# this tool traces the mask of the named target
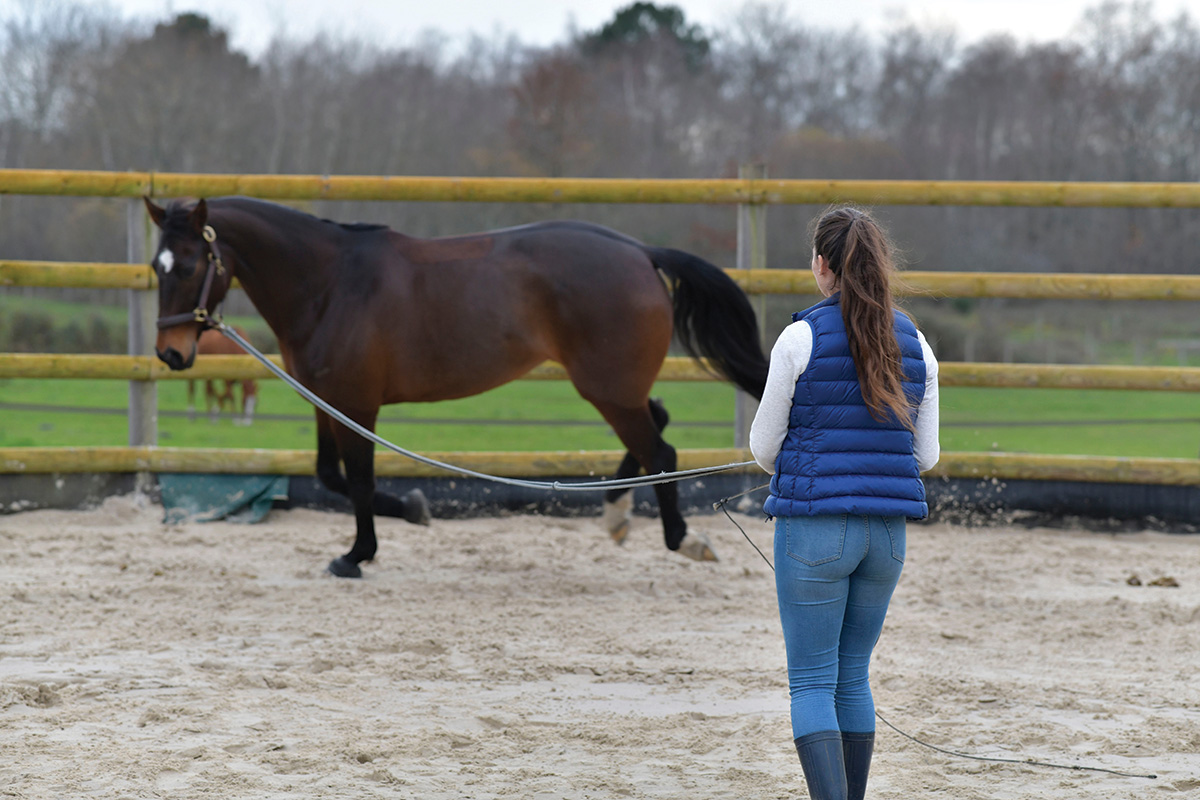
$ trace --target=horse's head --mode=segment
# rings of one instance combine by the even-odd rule
[[[208,320],[227,292],[232,277],[221,263],[213,229],[208,223],[207,203],[202,199],[190,206],[176,202],[163,209],[144,197],[148,212],[161,232],[158,247],[151,263],[156,272],[159,295],[159,310],[156,352],[159,358],[173,370],[187,369],[194,361],[199,334],[208,326]]]

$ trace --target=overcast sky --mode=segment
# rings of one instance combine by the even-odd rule
[[[498,33],[516,35],[524,44],[545,45],[566,40],[568,29],[593,30],[611,18],[615,11],[633,0],[285,0],[105,0],[128,17],[137,16],[158,20],[178,12],[200,9],[232,33],[234,46],[255,53],[279,31],[307,40],[322,30],[341,37],[364,38],[385,46],[410,44],[425,30],[436,29],[458,40],[473,32],[489,38]],[[914,20],[955,25],[962,41],[972,41],[993,32],[1008,31],[1022,41],[1066,38],[1085,9],[1096,6],[1101,0],[785,0],[784,4],[798,21],[818,27],[847,28],[854,24],[873,34],[885,29],[896,11]],[[688,20],[714,31],[743,4],[740,0],[674,0],[684,11]],[[1156,17],[1165,20],[1186,9],[1194,20],[1200,20],[1200,0],[1159,0],[1152,4]]]

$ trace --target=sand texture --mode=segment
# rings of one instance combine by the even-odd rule
[[[807,796],[790,738],[784,659],[771,571],[723,515],[689,520],[710,535],[722,561],[701,565],[664,550],[657,520],[639,518],[625,547],[615,546],[592,519],[516,516],[434,522],[428,529],[380,519],[381,553],[359,582],[324,575],[326,561],[348,547],[352,526],[348,515],[304,510],[273,511],[262,525],[162,524],[162,508],[131,495],[86,512],[36,511],[0,517],[0,797],[29,798],[663,798],[798,798]],[[1200,536],[936,525],[910,525],[907,563],[872,667],[877,707],[889,721],[931,744],[972,754],[1158,774],[1156,779],[960,759],[926,749],[880,725],[869,798],[1200,798]],[[753,516],[735,516],[768,554],[772,528]]]

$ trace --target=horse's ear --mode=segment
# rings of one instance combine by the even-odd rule
[[[202,235],[207,222],[207,207],[205,199],[200,199],[189,214],[189,221],[192,227],[197,234]]]
[[[163,226],[166,215],[165,209],[157,205],[151,200],[149,196],[142,196],[148,213],[155,225],[161,229]]]

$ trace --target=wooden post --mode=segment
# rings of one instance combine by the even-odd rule
[[[157,388],[154,380],[131,380],[129,384],[128,441],[130,447],[153,446],[157,445]],[[153,357],[156,337],[157,299],[154,289],[130,289],[128,300],[128,354],[136,356],[149,355]],[[127,201],[127,256],[130,263],[145,264],[148,260],[150,228],[142,202],[138,199]],[[139,473],[138,490],[146,489],[145,480],[151,479],[148,473]]]
[[[767,205],[760,203],[743,203],[738,205],[737,228],[737,246],[736,267],[741,270],[766,268],[766,227]],[[735,408],[735,433],[734,446],[740,448],[748,447],[750,427],[759,404],[751,395],[738,390]],[[764,164],[747,164],[739,167],[739,178],[745,180],[766,180],[766,168]],[[764,326],[765,299],[762,294],[750,298],[758,318],[760,344],[763,338]]]

